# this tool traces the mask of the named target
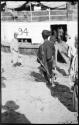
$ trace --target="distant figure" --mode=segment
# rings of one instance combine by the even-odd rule
[[[76,50],[73,44],[74,40],[67,35],[67,40],[66,44],[68,45],[68,56],[70,60],[70,64],[68,72],[69,72],[69,76],[70,75],[70,71],[73,58],[75,54],[75,50]]]
[[[51,42],[47,39],[50,37],[51,33],[51,32],[47,30],[43,30],[42,34],[43,40],[44,38],[44,43],[41,45],[40,46],[38,50],[37,59],[38,63],[42,64],[41,65],[42,71],[46,80],[47,85],[52,85],[52,76],[53,78],[52,69],[52,64],[53,62],[52,55],[54,55],[53,52],[54,47],[52,43],[53,42]]]
[[[21,60],[19,54],[19,47],[17,37],[18,34],[16,33],[14,33],[14,37],[11,42],[10,48],[12,56],[12,58],[11,62],[13,63],[13,66],[20,66],[21,64]]]
[[[73,93],[73,105],[75,112],[76,110],[78,114],[78,39],[79,38],[75,37],[75,44],[76,52],[73,58],[71,68],[70,73],[72,80],[74,83],[73,90],[74,88]],[[71,88],[72,88],[72,87],[71,86]]]

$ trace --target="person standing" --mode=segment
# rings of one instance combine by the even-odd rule
[[[68,35],[66,36],[67,40],[66,44],[68,45],[68,55],[70,62],[69,69],[68,70],[70,76],[70,72],[72,63],[73,58],[75,54],[76,49],[73,43],[74,43],[74,39],[70,38]]]
[[[50,38],[51,32],[47,30],[43,30],[42,32],[42,36],[44,40],[44,43],[41,45],[40,46],[38,50],[37,57],[38,64],[39,62],[41,65],[42,71],[46,81],[47,85],[52,85],[52,68],[53,58],[52,60],[53,51],[54,47],[51,41],[48,40],[49,36]]]
[[[71,70],[70,69],[71,80],[73,81],[74,85],[71,86],[71,90],[73,87],[73,106],[74,110],[78,113],[78,39],[76,35],[75,40],[75,45],[76,51],[72,61]]]
[[[59,52],[63,58],[66,64],[67,62],[68,64],[69,59],[68,56],[68,46],[65,42],[64,40],[63,42],[63,32],[64,32],[62,28],[59,28],[57,34],[57,41],[55,43],[55,56],[56,64],[57,66],[57,61],[58,61],[57,57],[58,53]]]
[[[10,48],[12,56],[12,60],[10,61],[14,64],[12,65],[14,66],[17,67],[15,66],[20,66],[21,64],[19,56],[19,46],[17,38],[18,34],[16,33],[14,33],[14,37],[11,42]]]

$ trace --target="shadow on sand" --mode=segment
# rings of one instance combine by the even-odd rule
[[[39,73],[38,73],[34,71],[32,71],[30,75],[33,77],[34,77],[35,81],[40,82],[46,82],[45,78],[43,77],[42,72],[40,67],[38,67],[39,71]]]
[[[50,89],[51,93],[51,96],[58,98],[61,103],[66,107],[68,107],[66,108],[72,112],[74,112],[73,107],[73,99],[72,101],[73,97],[73,93],[71,91],[70,93],[70,88],[64,85],[61,85],[57,82],[55,82],[55,86],[54,87],[48,86],[46,86]],[[40,82],[46,82],[44,78],[41,74],[41,72],[37,73],[33,71],[32,73],[31,71],[31,77],[32,75],[35,79],[35,81]],[[60,72],[64,75],[66,75],[65,71],[63,69],[61,70],[59,68],[57,69],[61,71],[58,71]],[[40,70],[40,67],[39,68]]]
[[[33,71],[33,73],[32,71],[30,75],[35,78],[33,79],[38,82],[45,82],[45,80],[43,76],[39,73],[37,73]]]
[[[55,83],[55,87],[50,88],[51,92],[51,94],[53,97],[57,97],[62,104],[67,107],[67,109],[71,111],[72,112],[74,112],[73,107],[73,99],[72,101],[73,97],[73,93],[71,92],[70,91],[70,90],[67,86],[58,84],[59,83]]]
[[[15,111],[16,110],[20,107],[17,105],[16,104],[14,101],[7,101],[5,105],[1,107],[5,110],[7,110],[5,112],[1,114],[1,123],[20,123],[31,124],[29,120],[25,117],[25,115]]]

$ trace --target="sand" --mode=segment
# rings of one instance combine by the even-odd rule
[[[68,87],[70,87],[70,85],[69,83],[71,82],[68,76],[64,76],[59,72],[58,71],[56,72],[57,76],[56,82],[58,82],[58,86],[59,86],[56,90],[54,88],[54,91],[52,87],[51,91],[46,85],[45,81],[42,77],[38,69],[39,65],[36,60],[36,56],[30,55],[21,55],[22,62],[23,66],[19,67],[13,67],[11,63],[11,53],[8,53],[2,52],[1,55],[2,56],[1,61],[1,67],[5,68],[4,69],[2,76],[6,78],[4,81],[5,87],[2,87],[1,91],[2,101],[2,105],[5,105],[6,102],[10,100],[14,101],[18,106],[19,104],[19,109],[17,109],[17,113],[18,112],[25,115],[25,117],[27,117],[31,123],[38,123],[42,124],[46,123],[53,124],[60,124],[64,123],[66,124],[68,123],[73,124],[77,123],[77,118],[76,120],[75,112],[72,111],[72,93],[70,93]],[[64,65],[63,65],[63,69],[67,72],[68,66]],[[62,64],[58,64],[60,68],[61,65],[62,67]],[[6,110],[2,109],[2,113]],[[68,106],[68,102],[69,103],[70,109]],[[68,97],[67,94],[67,92],[68,93]],[[70,96],[70,101],[69,99]],[[62,100],[61,98],[62,96]],[[67,91],[68,89],[68,92]],[[68,98],[68,101],[67,100]],[[64,100],[66,101],[63,101]]]

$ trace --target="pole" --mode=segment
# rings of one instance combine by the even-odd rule
[[[32,21],[32,12],[31,3],[30,1],[30,6],[31,18],[31,23]]]
[[[49,22],[50,20],[50,7],[49,9]]]
[[[68,3],[66,3],[67,14],[66,16],[67,18],[67,22],[68,20]]]

